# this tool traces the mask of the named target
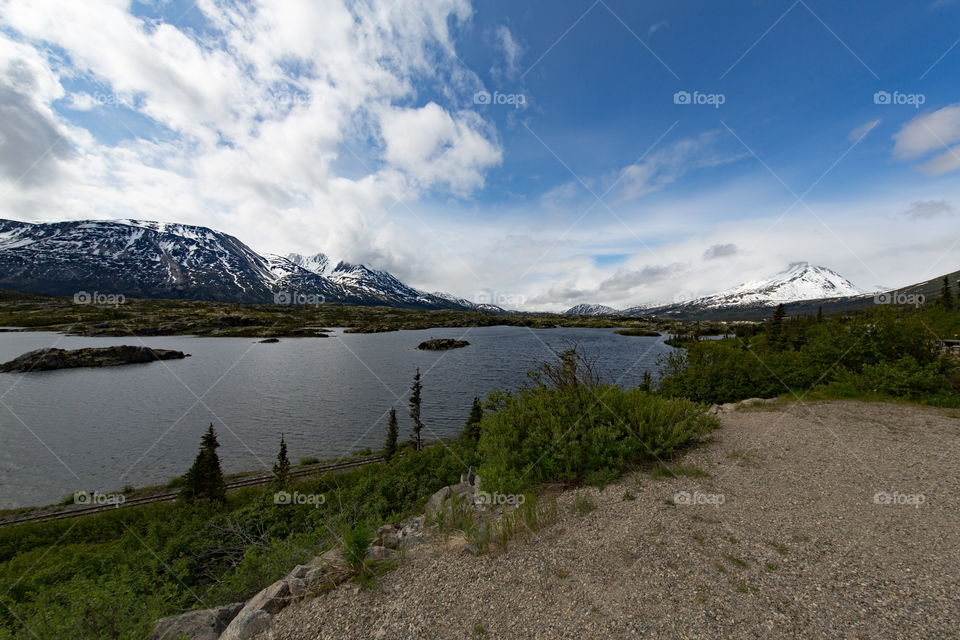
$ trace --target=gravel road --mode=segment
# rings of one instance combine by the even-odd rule
[[[419,546],[397,569],[383,576],[375,589],[361,591],[349,582],[329,594],[292,605],[278,615],[273,637],[279,640],[495,638],[673,638],[960,638],[960,413],[877,403],[835,402],[757,407],[721,415],[723,425],[710,442],[688,453],[681,463],[704,470],[709,476],[653,480],[647,472],[632,473],[602,490],[586,488],[561,492],[559,520],[527,539],[518,540],[506,551],[477,557],[436,544]],[[570,507],[578,494],[589,498],[597,508],[582,516]]]

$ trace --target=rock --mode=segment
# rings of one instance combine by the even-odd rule
[[[291,599],[299,599],[305,597],[308,592],[308,584],[304,579],[296,578],[287,578],[286,581],[288,585]]]
[[[467,341],[451,339],[452,338],[442,338],[438,339],[433,339],[423,342],[418,345],[418,349],[423,350],[446,350],[465,347],[471,345]]]
[[[288,605],[290,600],[290,584],[285,580],[279,580],[261,591],[248,601],[241,613],[257,610],[264,610],[271,614],[276,614]]]
[[[249,611],[245,608],[230,624],[220,637],[219,640],[247,640],[259,634],[267,631],[271,628],[273,621],[273,615],[266,611],[261,609]]]
[[[387,548],[383,546],[378,546],[374,545],[369,547],[367,551],[366,558],[373,561],[382,561],[394,559],[397,555],[396,551]]]
[[[98,348],[86,348],[71,350],[48,348],[31,351],[13,360],[0,365],[0,372],[22,372],[55,370],[68,368],[113,366],[153,362],[158,360],[181,359],[188,356],[182,352],[162,349],[153,349],[143,346],[128,346],[124,345]]]
[[[707,412],[708,415],[716,415],[722,412],[721,406],[717,404],[713,404],[709,409]]]
[[[272,343],[278,343],[280,339],[272,337],[271,338],[267,338],[259,341],[259,343],[269,344]]]
[[[183,637],[192,640],[217,640],[230,623],[246,604],[240,602],[205,610],[191,611],[186,613],[157,620],[154,625],[151,640],[178,640]]]
[[[400,542],[400,525],[396,524],[391,524],[380,527],[377,531],[377,534],[372,544],[383,546],[390,549],[397,549]]]
[[[428,520],[434,520],[437,514],[444,506],[444,505],[453,493],[450,486],[446,486],[435,493],[428,501],[425,506],[425,515]]]
[[[303,579],[306,575],[312,568],[308,565],[297,565],[291,570],[286,579]]]

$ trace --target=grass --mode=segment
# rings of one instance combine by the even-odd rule
[[[766,543],[773,548],[778,554],[783,555],[788,555],[790,552],[789,548],[779,543],[773,542]]]
[[[661,480],[671,478],[689,477],[694,478],[703,478],[711,476],[707,472],[694,466],[690,466],[679,464],[659,464],[650,471],[651,478],[655,480]]]
[[[624,501],[632,501],[636,500],[636,496],[629,490],[625,490],[621,498]]]
[[[770,562],[766,562],[764,566],[767,571],[772,572],[776,571],[779,569],[779,565],[775,563]]]
[[[596,505],[592,499],[582,494],[578,494],[575,499],[571,507],[573,511],[579,515],[584,516],[596,510]]]
[[[749,567],[749,563],[742,559],[732,555],[728,554],[724,554],[723,557],[731,564],[739,568],[744,569]]]

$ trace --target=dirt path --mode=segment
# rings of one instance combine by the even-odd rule
[[[422,553],[383,577],[375,590],[358,592],[350,583],[325,596],[290,606],[277,617],[276,640],[403,638],[960,638],[960,421],[953,412],[885,404],[833,403],[750,409],[724,415],[714,442],[688,454],[683,462],[706,471],[711,476],[652,480],[647,473],[630,474],[601,492],[591,488],[563,493],[559,521],[501,554],[476,557],[462,553]],[[584,516],[569,508],[577,493],[588,496],[598,508]],[[623,500],[626,490],[637,499]]]

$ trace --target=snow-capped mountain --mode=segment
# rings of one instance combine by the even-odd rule
[[[642,313],[656,315],[683,315],[714,310],[725,310],[741,308],[763,308],[800,301],[851,297],[864,295],[864,291],[839,274],[825,267],[813,265],[806,262],[798,262],[790,265],[786,270],[766,279],[748,282],[715,294],[680,303],[642,308]],[[628,309],[624,313],[633,313],[635,309]]]
[[[247,302],[271,302],[282,292],[321,296],[328,302],[431,308],[476,309],[476,305],[460,303],[456,297],[430,294],[408,286],[387,272],[341,262],[334,265],[326,255],[299,256],[260,255],[233,236],[198,226],[136,220],[35,223],[0,220],[0,287],[69,296],[80,291],[123,294],[129,297],[179,298]]]
[[[777,304],[805,300],[852,296],[866,292],[839,274],[825,267],[812,265],[806,262],[798,262],[790,265],[788,269],[766,280],[747,282],[728,290],[686,303],[709,307],[721,307],[745,305],[755,305],[772,306]]]
[[[600,304],[578,304],[561,313],[565,315],[603,316],[614,315],[620,314],[620,311],[608,306]]]

